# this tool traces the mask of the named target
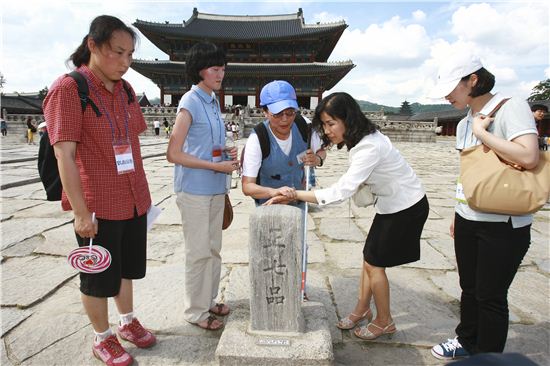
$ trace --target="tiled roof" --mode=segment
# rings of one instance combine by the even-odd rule
[[[192,17],[184,23],[160,23],[137,20],[133,25],[148,37],[158,37],[182,39],[202,39],[240,41],[270,40],[300,38],[305,36],[320,35],[328,33],[341,32],[347,27],[344,21],[322,24],[305,24],[301,8],[296,14],[272,15],[258,15],[250,16],[222,15],[199,13],[195,7]]]
[[[231,76],[234,74],[245,75],[249,74],[255,76],[259,73],[282,73],[296,75],[306,75],[325,74],[338,71],[351,70],[355,65],[350,61],[344,61],[342,62],[334,62],[322,63],[318,62],[308,63],[293,63],[289,64],[269,63],[228,63],[226,67],[226,77]],[[152,61],[135,59],[130,67],[141,73],[185,73],[185,62],[167,61]]]
[[[410,117],[409,120],[414,121],[433,121],[436,116],[440,122],[451,121],[459,121],[467,115],[468,108],[464,109],[458,110],[457,109],[441,111],[427,112],[418,113]]]
[[[257,63],[227,63],[224,84],[226,88],[237,84],[242,85],[248,83],[250,87],[255,87],[258,82],[262,83],[266,80],[281,79],[298,80],[315,80],[314,84],[323,90],[329,90],[345,76],[355,65],[350,61],[331,63],[321,63],[317,62],[311,63],[277,64]],[[160,86],[171,87],[178,86],[186,89],[189,83],[186,78],[185,67],[185,62],[165,61],[154,61],[134,60],[131,66],[134,70],[147,77]]]
[[[16,93],[11,93],[9,94],[4,94],[0,96],[1,101],[0,104],[2,109],[6,109],[7,113],[17,113],[15,114],[27,113],[31,114],[42,113],[42,100],[39,99],[38,94],[27,95],[23,95]]]

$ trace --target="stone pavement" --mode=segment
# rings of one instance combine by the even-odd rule
[[[356,298],[363,242],[374,214],[373,208],[357,208],[348,202],[310,211],[308,222],[309,259],[308,276],[308,294],[311,300],[323,303],[329,315],[336,365],[438,365],[443,364],[431,356],[429,349],[432,345],[453,336],[459,313],[459,288],[452,242],[448,233],[449,219],[453,213],[454,182],[458,171],[458,158],[453,146],[453,139],[442,137],[435,143],[400,143],[396,144],[422,180],[428,193],[431,211],[422,236],[422,255],[420,261],[387,270],[391,288],[392,313],[399,331],[392,339],[369,342],[357,339],[348,331],[341,331],[334,326],[337,320],[352,310]],[[91,354],[92,330],[80,302],[77,273],[67,263],[65,257],[75,246],[70,213],[61,212],[59,202],[47,202],[36,172],[37,145],[29,146],[10,136],[1,139],[2,196],[1,201],[1,328],[0,365],[101,365]],[[149,235],[147,278],[135,282],[135,311],[144,325],[154,330],[160,342],[151,349],[143,350],[125,344],[140,365],[216,365],[215,352],[221,333],[202,330],[185,322],[181,316],[182,282],[182,236],[179,213],[172,190],[172,166],[164,158],[167,140],[144,136],[142,153],[153,200],[164,211]],[[541,365],[550,365],[549,303],[550,265],[549,259],[550,209],[546,208],[535,215],[532,231],[532,243],[510,290],[509,298],[511,322],[506,352],[522,352]],[[237,188],[231,191],[235,217],[232,226],[224,232],[222,256],[223,262],[220,298],[235,309],[246,309],[249,303],[248,258],[248,217],[254,207],[252,199],[244,197],[236,179]],[[347,167],[347,152],[331,150],[324,168],[316,169],[320,186],[327,186],[336,180]],[[111,324],[118,322],[114,303],[110,301]]]

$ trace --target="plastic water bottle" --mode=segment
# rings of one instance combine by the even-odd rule
[[[231,158],[228,153],[228,149],[229,150],[233,149],[236,145],[231,131],[226,131],[225,147],[224,152],[224,160],[231,160]],[[226,187],[228,191],[231,189],[232,177],[232,172],[228,174],[227,173],[227,178]]]

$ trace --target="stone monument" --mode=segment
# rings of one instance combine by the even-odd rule
[[[261,206],[250,219],[249,254],[249,271],[251,282],[250,315],[250,331],[258,331],[304,332],[304,324],[301,306],[300,292],[302,247],[303,235],[303,212],[299,209],[285,205],[277,205],[267,209]]]
[[[303,303],[300,296],[303,229],[304,222],[303,218],[304,212],[298,208],[286,205],[258,206],[249,218],[249,272],[250,294],[249,308],[233,311],[227,319],[225,327],[216,350],[216,356],[220,365],[301,365],[331,365],[333,360],[332,342],[329,330],[326,311],[323,304],[311,301]]]

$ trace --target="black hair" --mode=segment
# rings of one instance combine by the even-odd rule
[[[110,41],[112,36],[115,31],[123,31],[128,33],[136,44],[138,38],[136,32],[130,27],[125,24],[119,19],[115,17],[107,15],[102,15],[97,17],[91,22],[88,34],[83,38],[82,42],[66,62],[72,62],[74,66],[79,67],[84,64],[89,64],[91,54],[88,45],[88,38],[91,38],[98,47]]]
[[[545,112],[548,112],[548,107],[542,104],[533,104],[530,108],[532,112],[534,112],[538,110],[541,110]]]
[[[468,80],[472,74],[476,74],[478,80],[476,84],[472,89],[469,96],[473,98],[489,93],[493,88],[495,84],[495,76],[483,67],[482,68],[462,78],[461,82]]]
[[[190,48],[186,57],[186,74],[193,84],[197,84],[203,80],[199,73],[202,70],[214,66],[225,66],[227,62],[226,59],[226,54],[224,49],[209,42],[200,42]]]
[[[338,92],[329,95],[323,99],[316,108],[312,122],[312,126],[319,134],[323,142],[323,147],[331,145],[329,138],[325,135],[323,125],[320,116],[323,112],[327,114],[333,118],[337,118],[343,121],[345,128],[344,136],[343,137],[344,141],[336,146],[340,149],[345,145],[349,151],[352,148],[365,136],[373,133],[377,130],[377,126],[373,122],[367,118],[361,110],[359,105],[351,95],[343,92]]]

